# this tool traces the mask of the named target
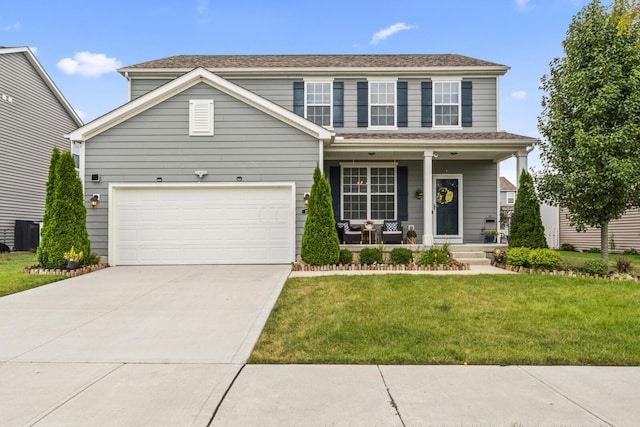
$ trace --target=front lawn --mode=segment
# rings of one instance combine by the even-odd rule
[[[19,253],[0,254],[0,297],[64,279],[66,276],[58,275],[32,275],[23,273],[21,269],[37,264],[36,255],[31,253]]]
[[[250,363],[403,364],[463,364],[602,365],[640,365],[640,283],[534,275],[448,275],[444,276],[391,274],[363,276],[331,276],[289,279],[270,317],[251,358]]]

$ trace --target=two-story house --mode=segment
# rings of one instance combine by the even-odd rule
[[[39,242],[39,223],[43,217],[49,165],[54,146],[70,151],[71,147],[63,135],[83,125],[81,120],[28,47],[0,47],[0,242],[18,250],[35,250]]]
[[[176,56],[125,67],[118,71],[129,81],[130,102],[67,135],[70,140],[81,144],[81,171],[85,182],[87,207],[91,198],[99,194],[98,206],[88,208],[88,227],[94,251],[108,256],[111,264],[206,263],[288,263],[296,260],[306,217],[304,200],[311,187],[313,170],[318,164],[330,179],[335,217],[362,224],[367,218],[378,224],[387,219],[396,219],[418,231],[419,242],[483,243],[481,231],[486,217],[499,215],[499,161],[516,155],[519,172],[526,167],[527,153],[536,139],[499,130],[499,80],[509,67],[460,55],[410,55],[320,55]]]

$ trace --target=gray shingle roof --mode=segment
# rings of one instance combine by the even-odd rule
[[[211,69],[274,68],[390,68],[397,67],[402,68],[411,67],[420,68],[443,67],[507,67],[503,65],[465,56],[453,54],[381,54],[379,55],[180,55],[149,61],[125,67],[123,69],[191,69],[199,67]]]
[[[531,137],[514,134],[506,132],[440,132],[438,133],[434,132],[432,133],[337,133],[337,136],[345,139],[354,140],[362,139],[367,140],[388,140],[392,139],[403,140],[494,140],[529,140],[533,143],[536,139]]]

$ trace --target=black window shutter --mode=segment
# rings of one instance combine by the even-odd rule
[[[333,127],[344,127],[344,82],[333,82]]]
[[[472,127],[472,81],[468,80],[464,80],[461,82],[462,100],[462,127]]]
[[[408,198],[409,194],[408,187],[408,166],[397,166],[397,193],[398,221],[408,221]]]
[[[341,168],[338,166],[331,166],[329,169],[329,178],[331,190],[332,204],[333,209],[334,213],[334,217],[337,221],[341,219],[340,205],[341,205],[340,201],[341,177]]]
[[[305,116],[304,111],[304,82],[293,82],[293,112],[298,115],[303,117]]]
[[[421,84],[421,115],[422,127],[433,127],[432,100],[432,81],[423,81]]]
[[[398,110],[397,115],[397,127],[408,127],[408,81],[397,81],[397,106]]]
[[[357,127],[368,127],[368,81],[363,82],[357,82]]]

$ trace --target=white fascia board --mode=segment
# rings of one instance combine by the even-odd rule
[[[102,116],[88,124],[64,136],[73,141],[84,141],[132,117],[195,85],[201,82],[205,83],[278,119],[310,135],[322,140],[330,140],[333,136],[332,132],[307,120],[284,108],[202,68],[197,68],[122,106]]]
[[[2,54],[23,53],[52,92],[59,101],[63,108],[65,109],[77,126],[82,126],[83,122],[53,81],[39,62],[29,47],[15,47],[13,48],[0,48],[0,55]]]

